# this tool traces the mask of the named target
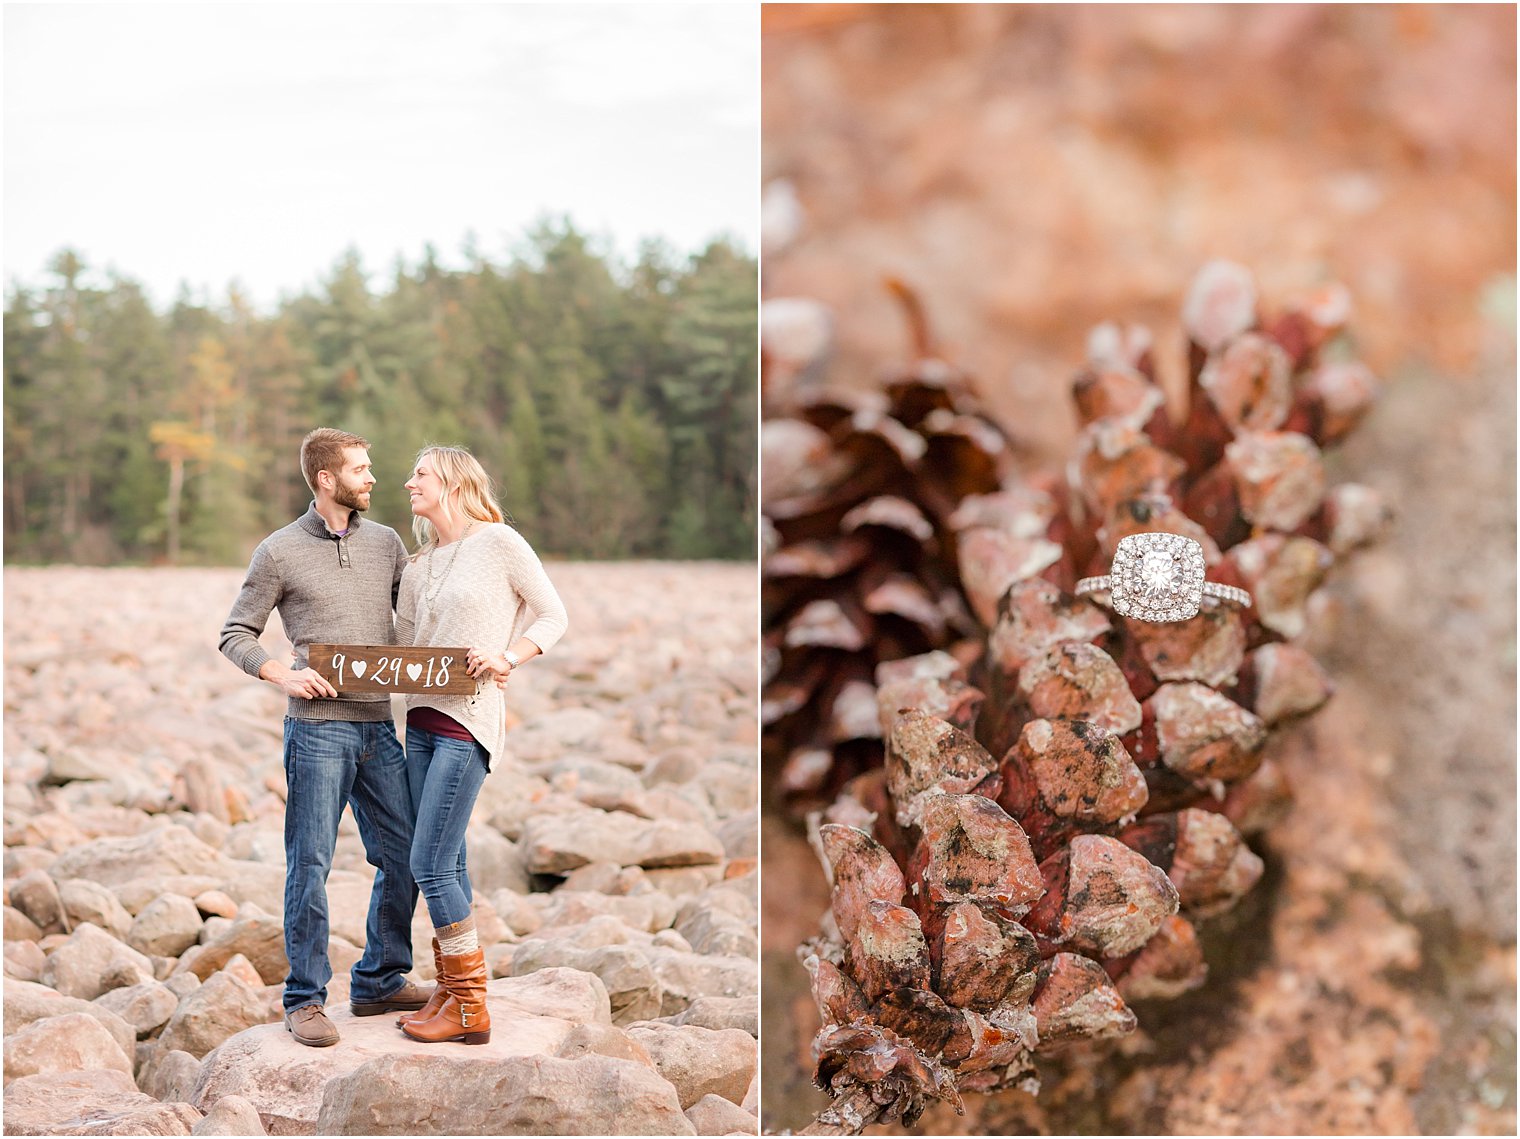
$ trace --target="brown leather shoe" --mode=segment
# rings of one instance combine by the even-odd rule
[[[402,1025],[402,1029],[410,1038],[429,1043],[456,1041],[466,1044],[486,1044],[490,1038],[490,1020],[486,1000],[487,973],[483,950],[477,949],[469,953],[455,956],[443,955],[444,975],[448,996],[436,1014],[427,1020],[413,1020]]]
[[[434,937],[431,942],[435,969],[436,982],[426,1004],[420,1010],[405,1012],[395,1021],[398,1026],[412,1020],[426,1020],[435,1015],[449,994],[445,984],[445,977],[441,949],[438,939]]]
[[[320,1004],[308,1004],[287,1012],[285,1018],[286,1026],[298,1043],[313,1047],[323,1047],[335,1045],[339,1040],[339,1034]]]
[[[429,990],[407,979],[399,989],[382,999],[368,1002],[361,1002],[350,1000],[350,1009],[354,1016],[370,1016],[395,1011],[420,1009],[425,1005],[430,996]]]

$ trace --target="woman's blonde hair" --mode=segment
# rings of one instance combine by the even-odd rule
[[[414,463],[414,469],[426,463],[444,485],[440,506],[445,517],[452,519],[456,511],[464,517],[486,522],[511,522],[495,498],[493,481],[475,457],[466,448],[431,444],[421,448]],[[419,547],[418,554],[425,553],[437,544],[438,534],[432,523],[420,516],[414,516],[412,530]]]

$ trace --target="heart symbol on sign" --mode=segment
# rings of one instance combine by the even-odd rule
[[[353,661],[351,666],[356,677],[362,678],[367,668],[367,661]]]
[[[408,677],[414,682],[418,680],[422,672],[422,665],[414,663],[407,665],[406,670]]]

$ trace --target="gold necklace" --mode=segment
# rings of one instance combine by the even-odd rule
[[[431,606],[444,584],[458,556],[459,548],[472,529],[475,520],[471,519],[458,539],[453,543],[454,549],[446,567],[439,579],[436,587],[433,586],[433,558],[437,548],[436,544],[429,551],[426,568],[426,580],[424,588],[424,600]]]

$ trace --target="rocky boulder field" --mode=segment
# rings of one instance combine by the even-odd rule
[[[493,1037],[485,1047],[410,1042],[387,1016],[352,1018],[347,1009],[348,968],[360,957],[372,873],[350,813],[345,813],[329,884],[333,976],[327,1007],[343,1039],[327,1050],[298,1046],[284,1028],[282,695],[238,671],[216,652],[218,632],[242,579],[240,570],[10,568],[5,571],[4,862],[4,1127],[11,1134],[731,1134],[757,1131],[757,590],[753,566],[697,563],[549,564],[570,615],[570,631],[552,653],[525,666],[509,685],[510,747],[486,781],[468,832],[468,858],[488,965]],[[430,923],[420,901],[413,924],[414,978],[431,981]],[[275,617],[264,641],[275,656],[290,651]]]

